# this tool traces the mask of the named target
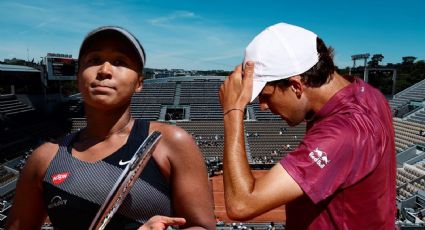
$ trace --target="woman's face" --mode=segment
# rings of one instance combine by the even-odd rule
[[[104,39],[98,39],[88,44],[87,49],[81,56],[79,60],[78,87],[84,99],[84,103],[88,106],[103,110],[111,110],[115,108],[120,108],[124,106],[129,106],[133,93],[140,91],[142,86],[141,77],[138,72],[141,68],[137,54],[131,45],[125,40],[115,36]]]

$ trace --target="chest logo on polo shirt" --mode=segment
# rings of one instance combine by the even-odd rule
[[[54,174],[52,177],[52,183],[56,185],[63,183],[67,178],[69,175],[69,173],[67,172],[62,173]]]
[[[330,161],[327,156],[326,152],[320,150],[316,147],[313,151],[309,153],[309,157],[321,168],[324,168]]]
[[[132,160],[124,161],[121,159],[118,164],[122,166],[125,165],[129,164],[131,161]]]

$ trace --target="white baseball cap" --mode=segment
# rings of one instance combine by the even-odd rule
[[[245,51],[245,56],[243,66],[249,61],[255,62],[253,81],[253,88],[251,102],[257,97],[268,82],[284,79],[304,73],[312,67],[318,62],[319,55],[317,51],[316,44],[317,35],[310,31],[300,27],[284,23],[278,23],[267,28],[255,37],[247,47]]]

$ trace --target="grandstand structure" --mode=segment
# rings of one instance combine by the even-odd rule
[[[186,130],[191,134],[203,153],[206,161],[220,159],[221,161],[224,143],[224,133],[221,108],[219,102],[218,93],[223,77],[182,77],[156,80],[145,80],[144,89],[154,88],[158,90],[148,90],[142,95],[134,95],[138,98],[132,100],[132,108],[143,108],[143,106],[152,105],[159,102],[155,98],[163,94],[167,95],[156,108],[155,114],[147,116],[150,112],[141,110],[135,113],[142,117],[149,117],[149,119],[172,123]],[[394,114],[395,139],[398,165],[397,174],[397,201],[400,203],[415,196],[420,192],[425,192],[425,113],[424,109],[425,93],[425,79],[395,95],[389,102]],[[277,116],[268,111],[261,111],[257,99],[252,104],[248,105],[245,114],[245,140],[248,159],[251,165],[263,164],[268,165],[273,165],[286,154],[295,148],[303,138],[306,126],[302,124],[296,127],[290,127]],[[167,119],[167,111],[171,108],[181,108],[179,119]],[[84,126],[84,118],[73,118],[74,131]],[[217,213],[223,215],[222,208],[217,207]],[[162,94],[161,89],[165,90]]]
[[[396,222],[399,229],[425,229],[425,132],[425,79],[419,82],[393,96],[389,103],[393,111],[393,123],[395,131],[395,140],[397,156],[397,203],[399,214]]]
[[[218,93],[221,84],[225,77],[219,76],[186,76],[144,80],[142,92],[134,94],[131,103],[131,112],[134,117],[155,121],[166,122],[183,128],[191,135],[201,150],[206,162],[220,162],[214,166],[220,165],[223,156],[224,136],[223,118]],[[394,114],[395,137],[398,167],[397,172],[397,201],[402,202],[412,198],[420,192],[425,192],[425,112],[424,108],[425,94],[425,79],[395,95],[389,102]],[[3,160],[24,152],[36,145],[36,136],[54,137],[83,128],[86,124],[82,99],[80,95],[73,95],[67,98],[63,103],[69,124],[68,129],[63,130],[63,126],[59,127],[48,119],[33,119],[38,112],[37,108],[19,94],[0,95],[0,118],[1,122],[0,143],[0,151]],[[248,159],[253,168],[263,165],[269,167],[273,165],[289,152],[296,148],[304,136],[306,126],[302,124],[296,127],[289,126],[277,116],[268,111],[261,111],[257,100],[247,106],[245,113],[245,141]],[[9,174],[14,166],[10,166],[0,182],[0,188],[12,181],[16,181],[16,177]],[[209,174],[212,178],[220,173],[220,167],[216,167],[217,172]],[[221,207],[220,215],[224,215]],[[21,160],[15,160],[17,165]],[[280,210],[279,215],[285,215]],[[0,178],[2,172],[0,168]]]
[[[205,158],[222,158],[224,138],[223,118],[218,94],[220,85],[225,78],[221,76],[195,77],[175,77],[145,80],[142,92],[134,94],[131,103],[131,112],[133,117],[156,121],[168,122],[181,127],[191,134],[203,153]],[[257,99],[252,104],[248,105],[245,114],[245,134],[246,146],[250,163],[275,163],[284,155],[296,147],[305,134],[305,124],[297,127],[290,127],[276,115],[268,111],[261,111]],[[81,98],[77,95],[72,96],[75,101],[69,110],[74,112],[70,119],[72,124],[71,132],[85,127],[85,121]]]
[[[409,121],[410,120],[417,123],[423,123],[424,121],[423,112],[416,118],[418,114],[414,114],[419,110],[423,109],[423,102],[425,99],[425,79],[394,95],[393,98],[388,101],[394,113],[394,116],[399,117],[405,117],[411,114],[413,115],[413,117],[409,117]]]
[[[14,94],[11,94],[7,95],[1,95],[0,98],[0,114],[1,114],[8,117],[12,117],[16,115],[23,115],[23,113],[25,113],[30,112],[35,110],[34,107],[17,98],[18,97]]]
[[[0,95],[0,160],[10,159],[19,155],[24,151],[38,144],[44,139],[60,134],[62,132],[57,125],[52,122],[55,119],[49,120],[44,117],[44,113],[37,109],[26,95],[8,94],[6,95]]]

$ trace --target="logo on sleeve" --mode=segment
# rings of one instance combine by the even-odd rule
[[[330,161],[327,156],[326,152],[320,150],[316,147],[313,151],[309,153],[309,156],[320,168],[324,168]]]
[[[52,183],[56,185],[63,183],[67,178],[69,175],[69,173],[67,172],[62,173],[54,174],[52,177]]]

